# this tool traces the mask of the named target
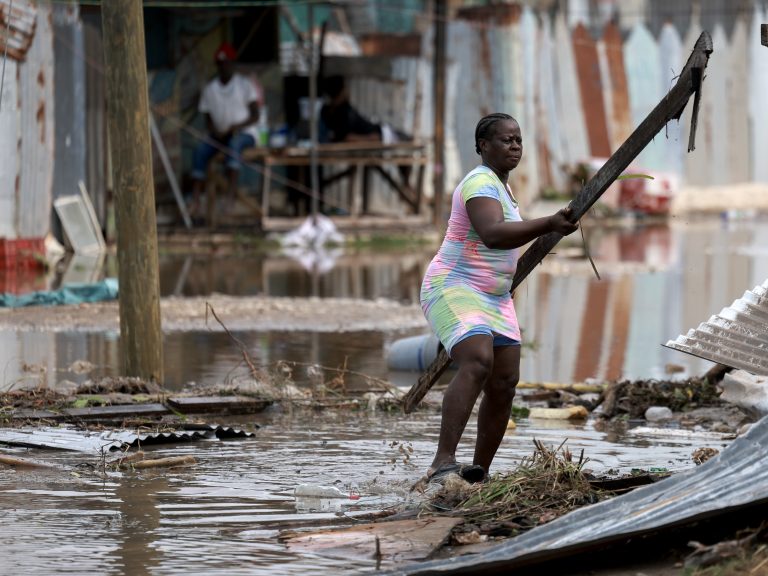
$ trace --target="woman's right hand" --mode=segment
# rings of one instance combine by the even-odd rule
[[[576,231],[579,226],[578,222],[574,223],[570,221],[572,210],[570,207],[566,207],[549,217],[549,222],[551,230],[564,236],[566,236]]]

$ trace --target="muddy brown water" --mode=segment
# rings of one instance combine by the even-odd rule
[[[407,488],[429,464],[439,427],[439,414],[393,415],[363,413],[261,415],[254,440],[181,444],[152,449],[160,456],[192,454],[199,460],[192,468],[110,476],[104,481],[89,474],[0,470],[0,574],[69,572],[79,574],[178,574],[193,571],[215,574],[299,574],[373,570],[373,562],[330,559],[291,552],[276,540],[277,530],[310,522],[333,524],[341,510],[375,510],[404,501]],[[664,348],[660,345],[702,322],[768,276],[768,232],[762,223],[707,220],[588,233],[590,249],[602,278],[598,282],[586,260],[567,257],[579,247],[563,247],[526,281],[514,298],[524,332],[522,380],[569,382],[590,379],[683,377],[702,374],[711,364]],[[162,257],[162,294],[197,295],[217,292],[244,295],[344,297],[416,302],[422,274],[433,249],[420,248],[398,253],[343,253],[309,263],[288,257]],[[590,423],[579,425],[524,420],[503,443],[496,465],[503,470],[531,452],[533,436],[555,446],[567,437],[572,452],[583,448],[593,470],[660,467],[677,470],[692,466],[691,451],[703,445],[722,447],[709,441],[663,437],[645,438],[595,430]],[[396,339],[423,332],[411,330],[384,332],[271,331],[237,333],[257,361],[270,366],[279,360],[300,362],[293,376],[298,383],[307,382],[306,365],[341,366],[409,387],[419,373],[389,373],[386,362],[386,350]],[[4,387],[58,386],[63,379],[81,383],[88,376],[65,371],[72,361],[86,359],[96,365],[93,375],[117,374],[120,364],[117,333],[21,332],[0,330],[0,385]],[[240,352],[222,332],[178,332],[165,335],[165,370],[169,388],[220,382],[239,369]],[[363,497],[326,511],[310,511],[292,495],[299,484],[328,485],[360,490]],[[86,459],[74,453],[12,449],[13,454],[28,454],[70,465]],[[415,452],[405,464],[393,441],[409,443]],[[470,459],[471,433],[461,447],[460,458]],[[349,376],[350,387],[361,387],[365,380]]]
[[[199,462],[190,468],[111,474],[105,481],[81,469],[77,473],[0,469],[0,574],[67,574],[298,574],[350,573],[375,570],[375,561],[333,558],[291,552],[276,539],[280,529],[339,524],[339,515],[373,511],[404,502],[409,487],[429,464],[439,431],[439,414],[423,414],[408,416],[364,413],[266,414],[256,420],[262,425],[253,439],[175,444],[150,449],[154,456],[193,455]],[[565,440],[575,454],[583,449],[590,459],[586,467],[597,472],[657,467],[679,470],[692,466],[689,454],[702,443],[688,439],[643,439],[596,431],[591,425],[558,424],[554,427],[541,420],[520,420],[519,427],[505,438],[495,464],[497,470],[507,469],[532,451],[534,437],[553,447]],[[300,485],[337,486],[345,493],[360,492],[360,500],[341,499],[324,502],[293,498],[293,489]],[[99,460],[72,452],[15,449],[11,452],[70,465]],[[460,446],[459,459],[470,460],[472,433]],[[406,462],[399,448],[400,443],[414,450]]]

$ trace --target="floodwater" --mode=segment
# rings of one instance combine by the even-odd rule
[[[373,561],[321,558],[289,550],[275,538],[281,528],[333,524],[341,511],[376,510],[403,501],[408,487],[430,463],[439,427],[438,414],[305,413],[285,414],[274,412],[257,417],[261,426],[253,440],[200,442],[153,448],[158,456],[194,454],[199,464],[186,469],[113,475],[104,480],[87,473],[0,470],[0,574],[71,572],[79,574],[179,574],[193,571],[210,574],[298,574],[374,570]],[[768,229],[759,221],[672,221],[671,225],[586,230],[590,251],[602,279],[598,280],[586,259],[569,257],[582,243],[574,238],[527,280],[514,296],[524,336],[522,380],[569,382],[590,379],[683,377],[703,373],[712,364],[660,346],[690,329],[768,277]],[[244,295],[380,298],[417,303],[420,278],[435,248],[418,248],[396,251],[340,251],[303,258],[288,256],[162,256],[162,294],[201,295],[215,292]],[[522,420],[502,445],[496,465],[503,471],[532,451],[532,437],[554,446],[566,439],[573,453],[583,448],[595,472],[655,467],[678,470],[692,466],[691,451],[703,445],[719,447],[710,440],[634,437],[581,425]],[[409,386],[419,373],[389,373],[386,360],[388,346],[412,332],[247,332],[238,334],[258,363],[269,365],[282,360],[298,362],[294,379],[301,384],[307,365],[339,367]],[[49,333],[0,331],[0,386],[4,388],[43,385],[55,387],[63,380],[82,381],[85,377],[65,370],[73,361],[84,359],[96,364],[95,375],[116,374],[120,363],[117,333]],[[190,332],[166,334],[164,353],[168,388],[221,382],[238,370],[240,352],[225,333]],[[332,485],[361,492],[360,500],[341,500],[332,511],[312,512],[292,496],[299,484]],[[74,453],[32,450],[29,455],[72,465],[90,458]],[[471,432],[460,448],[459,458],[471,459]],[[415,450],[406,463],[397,448],[402,442]],[[349,375],[352,388],[366,380]]]
[[[374,571],[373,559],[331,558],[293,552],[276,539],[281,529],[338,525],[341,515],[378,510],[404,501],[408,488],[429,465],[440,425],[438,414],[397,415],[361,413],[313,413],[261,415],[254,439],[176,444],[150,449],[157,457],[193,455],[199,462],[190,468],[114,474],[104,481],[81,470],[78,478],[66,472],[16,471],[0,467],[0,508],[3,512],[0,533],[0,575],[68,573],[85,574],[205,574],[296,575]],[[521,420],[518,428],[506,437],[496,461],[497,470],[507,469],[532,451],[534,437],[553,447],[568,439],[568,447],[577,455],[582,449],[590,460],[586,467],[597,472],[656,467],[678,470],[692,466],[689,454],[702,443],[687,439],[644,439],[599,432],[591,427],[558,423],[556,428],[546,427],[547,421]],[[360,492],[360,500],[296,500],[292,491],[301,484],[338,487],[346,493]],[[97,460],[74,452],[15,450],[18,455],[27,454],[68,465]],[[459,459],[471,460],[471,435],[460,445]],[[414,451],[406,461],[398,448],[401,444]]]
[[[519,288],[514,298],[525,343],[520,377],[525,381],[574,382],[592,378],[602,380],[683,377],[703,374],[713,364],[661,346],[698,325],[768,278],[768,227],[760,220],[730,221],[720,219],[673,221],[669,224],[607,229],[586,227],[589,249],[601,278],[597,279],[587,259],[566,257],[581,250],[581,240],[574,234]],[[256,256],[239,255],[191,256],[166,255],[161,257],[161,288],[163,295],[205,295],[213,293],[304,297],[311,296],[393,300],[405,303],[417,303],[421,278],[435,248],[422,246],[396,250],[337,250],[305,257],[284,255]],[[396,339],[429,331],[425,323],[423,330],[343,333],[280,331],[238,333],[255,360],[266,365],[285,360],[334,368],[346,365],[348,369],[408,386],[418,377],[416,373],[391,374],[387,369],[387,350]],[[116,373],[120,363],[117,333],[45,333],[0,331],[0,388],[41,384],[53,386],[62,379],[78,381],[83,378],[60,370],[84,358],[97,365],[96,375]],[[175,390],[190,382],[209,384],[220,382],[240,362],[240,351],[224,333],[192,332],[166,334],[164,351],[167,386]]]

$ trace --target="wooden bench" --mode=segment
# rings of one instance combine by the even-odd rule
[[[322,166],[343,165],[347,167],[325,177],[320,186],[325,186],[343,179],[348,179],[348,210],[351,216],[357,216],[368,211],[371,185],[369,179],[371,173],[378,173],[409,207],[413,213],[419,214],[422,208],[424,175],[428,159],[425,144],[410,142],[387,145],[376,142],[356,142],[354,143],[322,144],[317,147],[317,163]],[[261,196],[261,216],[263,220],[268,219],[273,182],[281,180],[274,172],[274,167],[283,166],[310,167],[312,162],[311,148],[306,147],[288,147],[276,149],[256,148],[245,150],[242,158],[248,163],[259,163],[263,166]],[[399,169],[405,166],[409,167],[414,180],[413,185],[406,181]],[[308,194],[312,191],[303,185],[298,186],[283,179],[284,184]],[[399,168],[394,175],[386,170],[389,165]]]

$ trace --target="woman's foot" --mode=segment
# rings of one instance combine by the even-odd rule
[[[462,464],[455,462],[447,462],[437,466],[436,468],[430,467],[427,472],[427,480],[430,482],[435,481],[439,481],[449,474],[453,473],[470,483],[476,483],[481,482],[485,479],[486,475],[485,469],[481,466],[472,464],[473,465]]]

